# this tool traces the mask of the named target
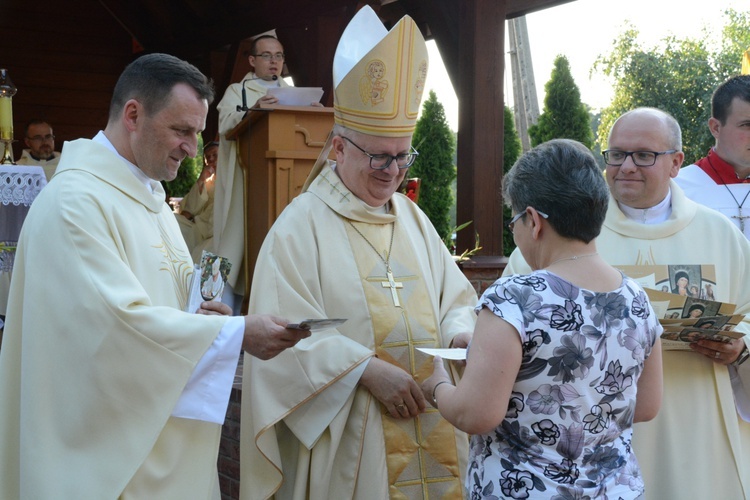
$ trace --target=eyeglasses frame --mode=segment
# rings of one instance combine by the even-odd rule
[[[605,164],[609,166],[618,167],[624,164],[629,156],[636,167],[646,168],[653,166],[661,155],[672,154],[676,153],[680,150],[673,149],[659,152],[646,150],[632,151],[623,151],[616,149],[610,149],[602,151],[602,155],[605,159]],[[633,155],[638,153],[649,153],[654,154],[654,162],[648,165],[643,165],[638,163]],[[607,159],[608,154],[613,151],[616,151],[625,154],[625,156],[622,162],[618,164],[609,163]]]
[[[511,233],[512,233],[516,222],[523,217],[528,214],[527,210],[519,212],[514,216],[506,224],[506,226]],[[548,219],[549,216],[545,213],[535,209],[538,214],[544,219]]]
[[[342,135],[341,138],[349,142],[364,154],[369,157],[370,161],[369,167],[374,170],[386,170],[394,160],[396,160],[396,164],[399,170],[404,170],[409,168],[416,160],[420,153],[412,146],[410,146],[411,150],[409,153],[404,153],[397,155],[391,155],[383,153],[379,154],[372,154],[366,151],[347,137]],[[374,167],[372,164],[373,159],[384,157],[388,157],[388,159],[384,165],[380,167]],[[398,166],[398,157],[410,156],[408,155],[412,155],[412,160],[403,166]]]
[[[268,62],[273,61],[271,60],[280,62],[285,60],[285,53],[282,52],[273,54],[269,52],[264,52],[260,54],[251,54],[255,57],[259,57],[263,59]]]
[[[47,134],[45,135],[39,135],[31,137],[27,137],[28,140],[37,142],[54,141],[56,137],[52,134]]]

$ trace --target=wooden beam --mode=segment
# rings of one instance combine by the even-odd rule
[[[531,13],[560,5],[574,1],[575,0],[506,0],[506,19],[522,16]]]
[[[478,233],[482,248],[480,255],[503,256],[502,233],[502,210],[501,187],[503,171],[503,105],[504,39],[506,12],[506,2],[501,0],[474,0],[461,3],[459,19],[460,51],[458,78],[459,109],[457,202],[457,225],[471,220],[474,224],[457,235],[457,253],[474,247],[474,232]]]

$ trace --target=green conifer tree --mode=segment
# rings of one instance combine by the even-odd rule
[[[445,238],[451,230],[450,217],[450,210],[453,203],[451,184],[456,176],[456,169],[454,163],[455,140],[446,119],[443,105],[438,100],[434,91],[430,91],[428,99],[424,102],[422,113],[417,122],[412,142],[420,153],[409,173],[409,177],[419,177],[421,181],[418,204],[429,218],[441,238]]]
[[[198,133],[198,145],[196,157],[187,157],[183,159],[175,179],[168,182],[163,182],[168,197],[184,197],[189,191],[198,178],[203,167],[203,141],[202,136]]]
[[[528,128],[532,146],[536,146],[551,139],[571,139],[579,141],[589,148],[593,146],[594,140],[589,113],[581,100],[580,91],[572,76],[568,59],[564,56],[558,55],[554,62],[554,67],[550,79],[545,85],[544,109],[536,124]]]

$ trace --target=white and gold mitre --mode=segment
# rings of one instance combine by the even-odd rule
[[[338,44],[333,63],[334,109],[335,123],[369,135],[392,137],[412,136],[420,108],[428,67],[428,54],[423,36],[411,17],[405,16],[388,32],[372,8],[365,6],[357,12],[346,28]]]

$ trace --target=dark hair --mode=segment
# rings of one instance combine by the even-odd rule
[[[750,103],[750,75],[739,75],[729,79],[717,87],[712,96],[712,117],[716,119],[724,126],[728,117],[731,104],[734,98],[738,97],[744,101]]]
[[[175,85],[180,84],[186,84],[193,88],[200,98],[207,100],[209,105],[213,102],[214,96],[213,82],[191,64],[171,55],[160,53],[155,53],[142,56],[129,64],[119,78],[114,90],[109,112],[110,121],[119,117],[126,102],[131,99],[137,99],[143,106],[147,115],[154,115],[169,103],[168,97]]]
[[[35,118],[30,120],[26,123],[25,130],[25,134],[28,138],[28,132],[30,127],[36,125],[46,124],[52,128],[50,124],[45,120],[37,118]]]
[[[522,155],[503,179],[503,197],[517,214],[530,206],[548,215],[548,222],[560,236],[588,243],[599,235],[607,210],[609,198],[609,191],[602,172],[590,150],[577,141],[566,139],[556,139],[543,143]]]
[[[250,48],[250,55],[256,56],[259,54],[256,54],[258,42],[265,39],[271,39],[275,40],[280,43],[278,39],[274,36],[270,35],[261,35],[253,40],[253,41]]]

